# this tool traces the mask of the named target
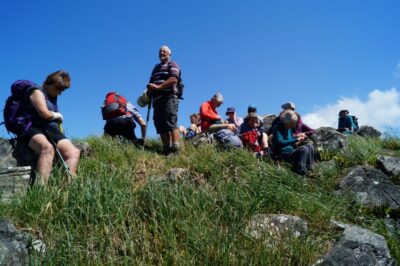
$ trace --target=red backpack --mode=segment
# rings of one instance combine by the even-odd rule
[[[109,92],[106,96],[105,100],[102,106],[101,107],[102,112],[103,120],[109,120],[120,116],[125,115],[128,113],[127,106],[127,102],[126,98],[116,92]]]
[[[249,149],[254,152],[259,152],[261,151],[261,147],[258,141],[258,133],[259,133],[257,129],[253,129],[253,130],[245,132],[241,134],[241,137],[243,144],[244,147]]]

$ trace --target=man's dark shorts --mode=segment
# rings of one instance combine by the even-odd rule
[[[153,102],[154,110],[154,114],[153,118],[157,133],[158,134],[166,133],[174,131],[177,127],[177,119],[179,100],[176,95],[171,95],[169,96],[164,96],[158,99]]]
[[[118,136],[122,136],[128,140],[135,141],[137,138],[134,131],[136,125],[134,122],[132,117],[118,117],[111,120],[107,121],[104,127],[104,133],[111,136],[112,137]]]
[[[19,138],[20,141],[25,144],[28,145],[33,136],[38,135],[36,134],[41,134],[45,135],[47,139],[48,139],[56,144],[60,141],[68,138],[62,133],[61,133],[59,129],[54,127],[47,127],[47,129],[32,127],[22,134]]]

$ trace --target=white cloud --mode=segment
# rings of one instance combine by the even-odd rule
[[[380,90],[375,90],[369,93],[368,98],[365,102],[356,97],[350,98],[344,97],[336,101],[336,103],[321,107],[316,107],[314,112],[303,115],[302,118],[305,123],[311,127],[316,128],[323,126],[330,126],[336,128],[337,124],[338,114],[340,110],[345,109],[349,110],[351,115],[356,115],[359,119],[359,125],[369,125],[383,131],[389,127],[395,129],[400,127],[400,92],[395,88],[386,91]]]

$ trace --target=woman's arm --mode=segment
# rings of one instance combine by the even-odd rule
[[[44,94],[38,89],[35,89],[32,93],[29,98],[33,106],[38,113],[40,117],[41,117],[46,120],[51,120],[54,118],[54,114],[53,112],[48,110]]]

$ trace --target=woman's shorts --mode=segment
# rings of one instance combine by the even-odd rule
[[[38,135],[36,134],[41,134],[45,135],[48,140],[53,143],[57,144],[60,140],[67,139],[65,135],[61,133],[59,129],[54,127],[49,127],[45,129],[41,128],[32,127],[21,135],[19,138],[20,141],[25,144],[28,145],[33,136]]]

